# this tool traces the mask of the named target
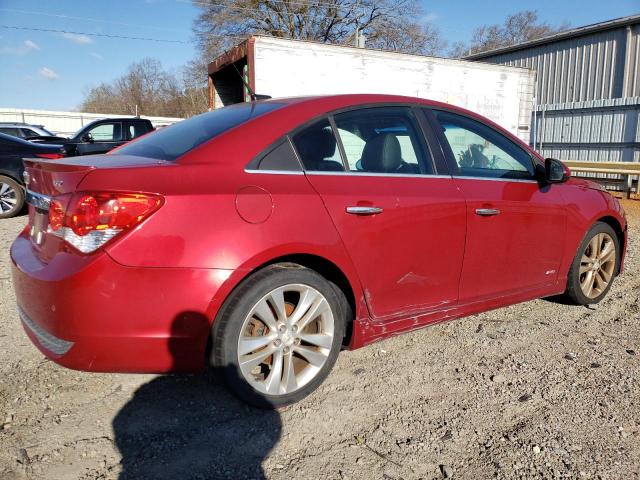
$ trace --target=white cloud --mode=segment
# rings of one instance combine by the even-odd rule
[[[47,67],[43,67],[39,70],[39,74],[45,78],[49,80],[54,80],[58,78],[59,76],[55,71]]]
[[[27,40],[24,42],[25,48],[27,48],[29,50],[41,50],[40,46],[33,41],[31,40]]]
[[[96,52],[91,52],[90,55],[95,58],[99,60],[103,60],[104,58],[103,56]]]
[[[0,53],[3,54],[21,55],[25,55],[33,51],[37,51],[41,50],[40,46],[31,40],[25,40],[22,45],[15,47],[9,46],[5,46],[0,49]]]
[[[92,39],[88,36],[83,34],[67,33],[63,33],[62,36],[66,39],[72,42],[77,44],[84,45],[93,43],[93,39]]]

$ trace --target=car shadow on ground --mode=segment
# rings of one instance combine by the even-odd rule
[[[173,375],[161,376],[140,387],[118,413],[112,422],[116,446],[122,455],[120,480],[141,479],[215,479],[219,478],[240,479],[265,479],[262,463],[281,436],[281,420],[277,411],[256,409],[243,403],[230,394],[221,380],[219,371],[195,375]]]

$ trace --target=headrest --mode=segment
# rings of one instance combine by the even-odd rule
[[[316,128],[318,127],[307,130],[300,134],[296,140],[296,145],[301,156],[305,160],[320,161],[324,159],[333,157],[336,149],[336,141],[331,131],[327,128]]]
[[[402,164],[402,159],[400,143],[395,135],[391,133],[382,133],[371,139],[365,145],[362,156],[362,166],[365,171],[374,172],[395,172]]]

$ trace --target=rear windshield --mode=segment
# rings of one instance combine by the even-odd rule
[[[226,107],[202,114],[161,129],[120,148],[112,154],[116,155],[132,155],[173,161],[191,150],[224,132],[256,117],[281,107],[285,104],[268,102],[269,103],[242,103]]]

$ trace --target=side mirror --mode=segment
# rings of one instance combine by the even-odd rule
[[[556,159],[550,158],[545,159],[545,180],[549,183],[562,183],[567,181],[571,175],[570,169],[562,162]]]
[[[81,141],[89,143],[91,143],[93,142],[93,138],[91,134],[90,133],[86,133],[81,137]]]

